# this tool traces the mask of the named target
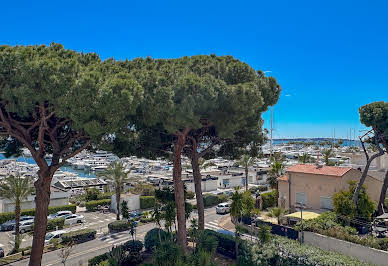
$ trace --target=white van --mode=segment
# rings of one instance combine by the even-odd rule
[[[62,230],[57,230],[59,231],[50,232],[46,234],[45,239],[45,245],[49,244],[52,239],[60,239],[65,232],[66,234],[66,231]]]

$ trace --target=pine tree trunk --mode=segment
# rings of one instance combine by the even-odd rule
[[[20,245],[20,218],[21,210],[20,201],[18,198],[15,202],[15,241],[14,248],[15,252],[18,252]]]
[[[117,208],[116,220],[120,220],[120,193],[121,195],[120,190],[120,188],[116,187],[116,210]]]
[[[175,201],[177,213],[178,230],[177,235],[177,240],[178,244],[182,246],[185,253],[187,246],[187,236],[186,227],[185,210],[184,187],[181,177],[182,168],[181,163],[181,153],[186,141],[186,134],[177,134],[178,139],[174,145],[174,160],[173,173],[174,187]]]
[[[48,207],[50,202],[50,196],[51,192],[50,189],[53,173],[50,173],[49,168],[44,170],[38,170],[38,180],[34,184],[36,190],[35,205],[36,205],[35,210],[34,228],[32,248],[30,257],[29,266],[40,266],[41,264],[42,257],[47,226]]]
[[[205,219],[204,214],[204,205],[202,191],[201,185],[202,181],[199,164],[198,160],[199,160],[196,144],[194,148],[193,144],[192,158],[191,161],[193,173],[193,177],[194,181],[196,198],[197,203],[198,219],[198,226],[199,230],[204,230]]]
[[[371,156],[367,162],[365,168],[362,173],[361,177],[358,183],[352,198],[353,201],[357,206],[358,202],[359,194],[367,176],[369,168],[373,160],[379,156],[375,154],[376,155]]]
[[[388,187],[388,171],[387,171],[385,176],[383,185],[381,191],[379,200],[378,209],[378,215],[380,215],[384,213],[384,202],[386,198],[386,194]]]

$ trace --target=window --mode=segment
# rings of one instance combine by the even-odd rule
[[[306,197],[306,193],[304,192],[296,192],[296,196],[295,199],[296,197],[295,203],[297,204],[301,204],[306,205],[307,202]]]

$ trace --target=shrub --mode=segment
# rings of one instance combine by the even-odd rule
[[[98,200],[86,202],[85,206],[87,211],[96,211],[99,205],[100,206],[104,206],[112,204],[110,199],[106,199],[104,200]]]
[[[62,235],[62,241],[63,243],[67,243],[72,242],[77,244],[81,243],[95,239],[96,231],[97,230],[89,229],[80,229],[82,230],[73,231]]]
[[[88,188],[90,189],[86,189],[86,192],[84,196],[86,201],[91,201],[98,200],[98,197],[101,193],[102,195],[101,191],[96,188]]]
[[[115,221],[108,224],[108,228],[110,233],[112,233],[124,231],[129,230],[130,224],[127,220],[118,220],[120,221]]]
[[[266,208],[274,207],[276,206],[277,198],[277,192],[278,191],[274,190],[270,192],[268,192],[261,194],[263,206],[263,209],[268,209]]]
[[[218,240],[217,251],[218,252],[229,257],[234,258],[236,257],[235,250],[235,238],[232,236],[227,235],[219,233],[218,232],[207,229],[205,229],[204,233],[209,237],[213,236],[214,237]]]
[[[65,220],[64,218],[58,218],[54,219],[49,219],[47,223],[47,231],[50,231],[57,230],[57,226],[58,228],[59,229],[63,229]]]
[[[163,230],[158,229],[159,228],[154,228],[147,232],[146,236],[145,234],[144,243],[145,249],[150,252],[151,251],[156,247],[160,245],[159,237],[158,232],[160,230],[160,232],[161,240],[164,241],[169,238],[169,233]]]
[[[140,222],[143,223],[149,223],[154,221],[154,219],[152,217],[148,218],[142,217],[141,219],[140,217]]]
[[[155,197],[153,196],[141,196],[140,199],[140,208],[142,209],[146,209],[153,208],[155,205]]]
[[[95,266],[100,265],[100,263],[109,259],[109,255],[108,257],[109,252],[106,252],[106,253],[96,256],[88,260],[88,265],[91,266]]]
[[[218,196],[210,194],[207,194],[203,195],[204,206],[205,208],[214,206],[218,204],[219,203],[219,199]]]
[[[186,194],[186,198],[189,199],[193,199],[195,195],[195,193],[191,191],[187,191]]]
[[[183,252],[182,247],[175,243],[171,241],[165,241],[153,251],[153,265],[157,266],[172,265],[176,265],[178,261],[181,261],[184,255]]]
[[[115,192],[104,192],[106,193],[101,193],[98,195],[97,200],[111,199],[111,196],[115,194]]]
[[[215,237],[215,236],[205,233],[201,233],[198,238],[196,248],[198,250],[202,250],[211,253],[211,254],[215,252],[217,248],[218,244],[218,238]]]
[[[226,202],[230,199],[229,198],[227,195],[223,194],[217,196],[218,198],[218,203]]]
[[[130,240],[126,242],[122,245],[122,247],[125,251],[136,252],[140,252],[143,248],[143,243],[141,241],[137,240],[134,241]]]
[[[48,213],[51,214],[55,213],[59,211],[69,210],[73,212],[74,214],[76,211],[76,207],[75,203],[70,205],[56,206],[52,206],[48,208]],[[14,212],[7,212],[5,213],[0,213],[0,224],[1,224],[7,221],[11,220],[15,218],[15,216]],[[35,214],[35,209],[27,209],[21,211],[21,216],[34,216]]]

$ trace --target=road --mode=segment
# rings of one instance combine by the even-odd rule
[[[115,234],[102,233],[98,232],[96,239],[91,241],[74,246],[72,251],[66,263],[67,266],[72,266],[87,265],[89,259],[93,257],[104,253],[111,250],[112,246],[120,245],[131,239],[131,237],[127,231]],[[218,225],[221,218],[226,216],[216,214],[214,207],[205,210],[205,228],[215,230],[220,229]],[[60,250],[43,254],[42,265],[47,266],[62,265],[59,256]],[[150,223],[138,227],[136,233],[136,239],[144,241],[145,234],[150,230],[155,227],[155,223]],[[13,264],[14,265],[23,266],[28,264],[28,260],[24,260]],[[196,212],[190,217],[197,217]]]

